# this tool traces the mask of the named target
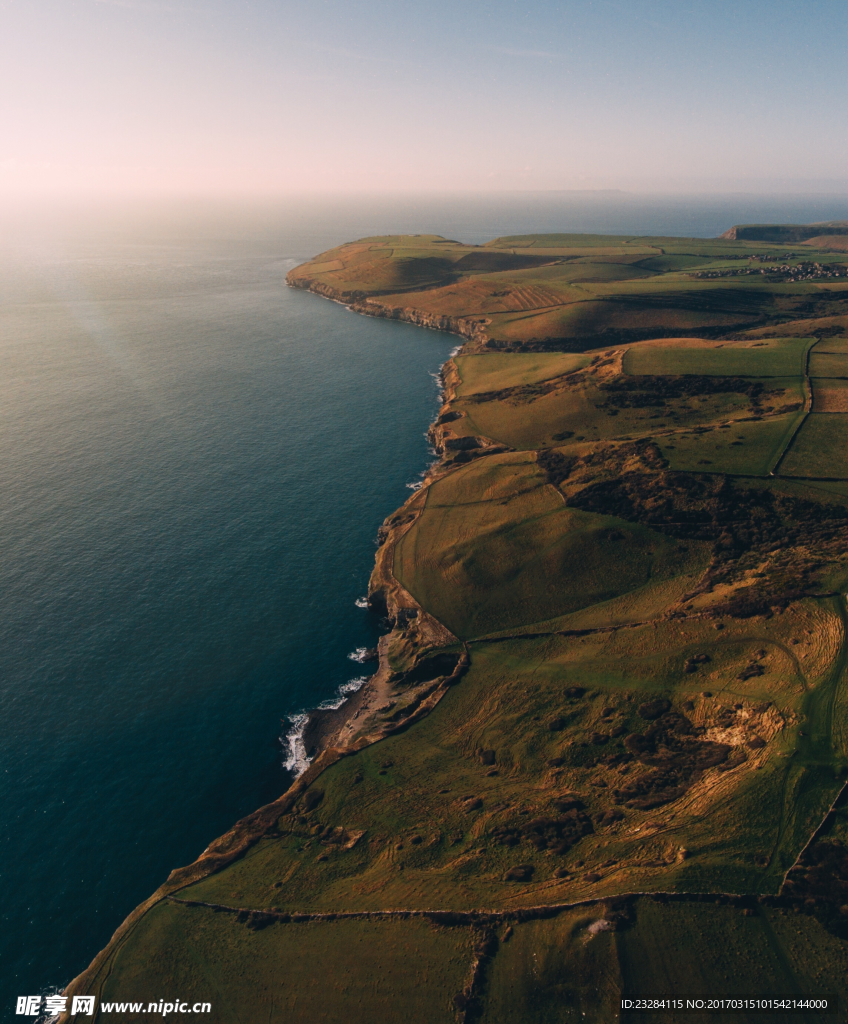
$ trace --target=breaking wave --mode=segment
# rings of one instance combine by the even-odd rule
[[[286,754],[284,762],[285,769],[293,773],[296,777],[302,774],[307,768],[311,760],[307,755],[304,740],[304,735],[309,717],[307,713],[301,713],[288,716],[291,727],[283,738]]]
[[[301,712],[287,717],[291,727],[282,738],[285,755],[283,767],[298,777],[307,769],[312,759],[308,756],[304,740],[305,732],[309,719],[309,712]],[[367,680],[368,676],[360,676],[341,684],[335,697],[326,700],[317,706],[317,710],[338,710],[351,695],[361,689]]]
[[[318,705],[318,708],[322,710],[337,710],[348,699],[351,694],[356,692],[364,685],[367,680],[368,676],[362,676],[348,681],[340,686],[335,697],[327,700]]]

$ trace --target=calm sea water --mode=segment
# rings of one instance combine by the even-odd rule
[[[517,195],[482,199],[348,200],[259,206],[142,208],[9,218],[0,251],[0,703],[0,1017],[14,1018],[14,997],[63,986],[91,960],[126,914],[177,866],[187,863],[236,820],[286,788],[281,719],[333,696],[362,669],[347,656],[376,639],[375,624],[355,602],[365,592],[380,520],[402,502],[429,459],[424,432],[437,407],[436,372],[457,339],[400,324],[360,318],[334,304],[284,287],[286,270],[324,248],[355,236],[391,231],[433,231],[470,241],[526,230],[589,230],[714,235],[736,221],[825,219],[848,216],[848,203],[837,198],[777,199],[637,200],[619,196]]]

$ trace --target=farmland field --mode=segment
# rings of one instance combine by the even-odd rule
[[[623,994],[846,994],[848,959],[848,456],[848,302],[843,251],[799,242],[803,258],[745,225],[738,237],[703,239],[524,234],[473,246],[435,236],[381,236],[338,247],[291,272],[288,282],[345,302],[356,311],[454,332],[462,345],[443,370],[444,401],[429,436],[439,457],[410,498],[380,528],[368,604],[384,626],[375,674],[347,703],[314,714],[302,736],[307,767],[282,797],[237,824],[140,907],[71,989],[130,1000],[151,986],[200,998],[214,976],[215,1020],[573,1022],[701,1019],[618,1012]]]
[[[331,1020],[340,1001],[347,1004],[345,1019],[369,1024],[375,1020],[404,1022],[411,1012],[426,1020],[453,1022],[451,997],[463,987],[473,940],[470,929],[436,929],[424,922],[370,921],[365,920],[277,924],[259,929],[247,925],[233,914],[222,916],[209,909],[164,901],[145,917],[135,941],[157,945],[162,954],[151,962],[139,963],[128,950],[118,955],[102,990],[103,999],[145,1000],[151,988],[178,995],[189,1003],[211,1000],[218,1020],[308,1021]],[[246,995],[235,1001],[214,982],[220,978],[241,977]],[[188,946],[195,952],[189,959],[180,953]],[[329,957],[333,963],[331,978],[325,968]]]
[[[814,377],[827,378],[837,378],[848,379],[848,351],[836,349],[832,344],[818,346],[811,354],[810,361],[810,375]]]
[[[781,473],[788,475],[848,479],[848,415],[830,415],[815,412],[807,418],[781,467]]]
[[[797,409],[791,412],[759,420],[740,418],[734,422],[674,434],[660,441],[661,450],[674,469],[701,472],[714,472],[742,475],[766,476],[773,467],[803,417],[803,410]],[[799,400],[803,396],[799,393],[795,397]]]
[[[811,411],[821,413],[848,413],[848,379],[832,378],[812,378],[813,406]]]
[[[577,370],[589,363],[589,356],[565,353],[547,354],[526,354],[504,355],[494,353],[487,356],[475,356],[459,357],[456,361],[462,383],[457,390],[458,396],[498,390],[546,380]]]
[[[700,342],[696,339],[665,339],[660,342],[641,343],[628,349],[624,359],[624,371],[631,374],[669,374],[732,375],[759,377],[780,377],[803,376],[805,353],[813,339],[787,338],[727,343],[717,342]]]
[[[731,903],[663,902],[642,898],[606,916],[595,908],[566,911],[556,917],[523,924],[495,958],[491,969],[490,994],[482,1020],[489,1024],[509,1024],[529,1009],[535,1022],[603,1024],[615,1019],[622,994],[632,997],[678,992],[693,996],[721,992],[728,996],[768,997],[786,987],[788,966],[794,983],[804,992],[846,996],[842,980],[827,989],[820,976],[838,977],[846,965],[844,948],[814,919],[795,917],[773,907],[758,911]],[[681,1022],[706,1018],[704,1014],[666,1012],[621,1014],[622,1021]],[[765,1019],[761,1012],[734,1013],[732,1019],[749,1024]],[[615,915],[629,922],[617,929]]]

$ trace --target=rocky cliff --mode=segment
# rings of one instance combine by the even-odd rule
[[[310,291],[348,306],[355,312],[369,316],[397,320],[414,324],[418,326],[454,334],[482,346],[489,340],[485,330],[489,322],[486,317],[458,317],[427,312],[413,307],[390,306],[374,298],[369,298],[361,291],[339,291],[322,282],[290,272],[285,280],[292,287]]]
[[[731,240],[741,240],[760,241],[772,243],[801,243],[820,236],[848,236],[848,222],[827,222],[804,225],[737,225],[722,234],[721,238]]]

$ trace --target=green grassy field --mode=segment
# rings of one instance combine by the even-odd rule
[[[589,362],[589,356],[567,353],[545,354],[505,354],[493,353],[489,355],[458,357],[456,361],[462,383],[457,390],[457,396],[463,396],[531,384],[557,377],[583,367]]]
[[[101,999],[145,1002],[152,988],[188,1003],[211,1001],[210,1021],[339,1021],[456,1022],[457,998],[469,990],[475,950],[485,950],[484,965],[471,996],[483,1022],[501,1024],[527,1020],[547,1024],[571,1024],[617,1020],[621,998],[663,994],[743,996],[830,995],[845,1000],[848,962],[845,945],[824,929],[814,916],[797,915],[769,906],[657,901],[645,897],[609,908],[603,904],[564,910],[546,919],[441,925],[425,919],[345,920],[271,923],[257,929],[233,915],[167,902],[154,908],[140,925],[136,939],[156,948],[160,954],[144,965],[133,959],[130,949],[119,952],[101,989]],[[691,1021],[701,1014],[624,1015],[621,1019]],[[743,1021],[763,1020],[762,1013],[733,1015]],[[792,1019],[817,1019],[813,1014]]]
[[[147,1002],[151,990],[188,1003],[211,1001],[212,1012],[203,1018],[209,1021],[315,1022],[320,1021],[423,1021],[455,1023],[452,997],[464,987],[472,958],[472,929],[438,928],[426,921],[364,920],[273,924],[256,930],[233,915],[165,901],[157,905],[139,924],[129,944],[118,953],[100,991],[102,1000]],[[139,945],[159,951],[150,960],[139,961],[132,952]]]
[[[848,479],[848,415],[813,413],[807,418],[781,466],[781,473],[792,476],[828,477]]]
[[[813,396],[812,412],[821,413],[848,413],[848,379],[836,378],[814,378],[811,381]]]
[[[798,411],[751,422],[737,421],[730,426],[724,425],[709,428],[703,432],[690,431],[677,433],[660,442],[660,447],[674,469],[686,471],[722,473],[741,475],[766,476],[774,466],[804,415],[802,411]]]
[[[621,1021],[682,1021],[728,1019],[752,1023],[770,1018],[760,1012],[724,1015],[677,1012],[617,1014],[622,996],[683,994],[769,996],[802,992],[838,995],[841,1004],[846,995],[841,975],[846,965],[844,946],[811,917],[791,915],[772,908],[751,908],[693,903],[662,903],[642,898],[627,908],[628,921],[612,930],[600,911],[578,910],[547,920],[529,922],[517,928],[509,943],[502,946],[493,961],[483,1021],[494,1024],[526,1019],[546,1024]],[[817,1015],[801,1015],[793,1019],[813,1021]]]
[[[494,397],[456,401],[455,407],[464,417],[450,426],[458,434],[483,435],[518,449],[531,449],[555,446],[566,441],[573,444],[653,435],[664,436],[669,429],[679,430],[718,426],[757,415],[744,392],[722,392],[691,397],[659,398],[654,403],[620,408],[610,404],[608,395],[590,379],[582,383],[567,384],[538,395],[516,395],[501,399]],[[803,401],[803,390],[800,380],[778,378],[779,387],[788,389],[788,394],[780,397],[780,405]]]
[[[832,345],[825,346],[821,345],[810,355],[810,374],[814,377],[823,377],[848,378],[848,352],[836,350]]]
[[[470,671],[431,714],[411,730],[353,754],[326,770],[321,779],[322,801],[313,811],[281,818],[276,834],[259,842],[245,857],[179,894],[188,899],[260,910],[326,912],[409,909],[471,910],[476,907],[505,908],[576,900],[654,887],[682,891],[734,891],[775,892],[782,876],[840,786],[831,773],[817,774],[824,745],[843,742],[829,733],[806,741],[796,726],[813,691],[829,699],[841,681],[840,647],[834,635],[842,621],[826,603],[811,603],[768,622],[728,622],[717,647],[712,626],[700,621],[643,626],[633,630],[473,644]],[[630,781],[615,762],[631,732],[642,734],[649,724],[638,712],[643,701],[666,698],[701,723],[741,704],[745,721],[769,739],[762,763],[752,757],[677,800],[647,810],[615,803],[613,787]],[[578,793],[592,824],[563,851],[533,848],[533,833],[509,845],[492,841],[492,835],[555,812],[554,803],[561,793]],[[320,838],[335,827],[363,835],[352,849],[335,848]],[[519,884],[503,880],[509,867],[530,862],[535,868],[532,880]],[[713,660],[690,674],[685,664],[708,644]],[[763,674],[741,680],[737,677],[759,651]],[[798,634],[806,639],[797,652],[790,642]],[[494,763],[482,761],[479,751],[492,750]],[[618,809],[621,816],[604,824],[603,816]],[[681,846],[690,852],[682,862],[675,857]],[[548,724],[558,717],[564,724],[553,731]],[[733,741],[747,750],[742,733]],[[771,709],[752,711],[770,699]]]
[[[685,395],[678,398],[653,397],[648,384],[643,392],[635,391],[631,406],[611,405],[609,395],[590,381],[553,388],[545,393],[462,401],[463,394],[454,406],[463,413],[462,419],[450,425],[455,433],[485,436],[514,448],[527,449],[627,438],[655,437],[673,469],[764,476],[770,472],[802,418],[806,394],[801,377],[768,377],[755,380],[766,394],[767,409],[754,407],[744,391]],[[517,356],[499,356],[501,360],[524,358]]]
[[[677,543],[661,534],[612,518],[570,511],[527,456],[500,456],[464,468],[429,488],[424,513],[396,548],[394,574],[418,600],[463,639],[548,620],[671,578],[687,570],[688,560],[680,560]]]
[[[623,371],[630,374],[687,374],[762,377],[800,377],[804,372],[806,353],[812,339],[787,338],[727,343],[677,339],[660,342],[649,342],[631,346],[624,357]]]
[[[213,1001],[213,1021],[591,1022],[700,1020],[700,1014],[621,1014],[622,995],[845,994],[848,953],[848,802],[828,814],[848,778],[848,520],[847,291],[826,268],[845,265],[845,253],[808,246],[820,278],[791,282],[784,242],[756,239],[708,239],[523,234],[473,246],[431,235],[374,237],[338,247],[291,272],[289,282],[379,312],[465,333],[431,439],[442,457],[418,492],[383,525],[370,592],[375,611],[390,623],[377,674],[312,767],[283,800],[241,823],[188,872],[177,872],[71,989],[107,999]]]
[[[775,306],[770,292],[733,290],[710,281],[696,287],[688,282],[675,282],[653,276],[643,282],[623,281],[616,284],[588,283],[581,285],[582,293],[569,295],[559,306],[534,312],[493,313],[488,332],[493,339],[519,345],[525,341],[530,344],[548,339],[560,339],[563,346],[584,350],[593,346],[593,340],[608,334],[611,341],[665,333],[682,333],[696,335],[706,330],[729,332],[766,319]]]

